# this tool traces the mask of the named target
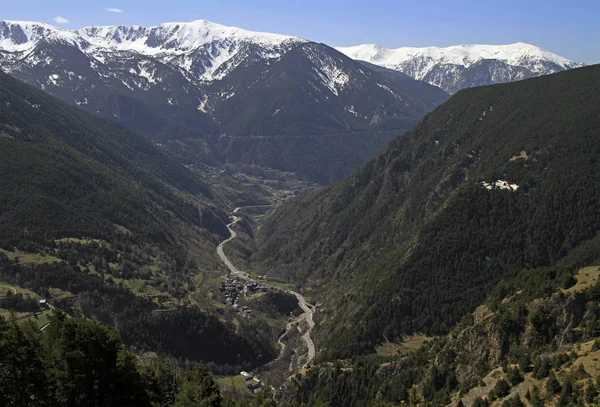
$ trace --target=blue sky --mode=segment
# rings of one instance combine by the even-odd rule
[[[0,19],[43,21],[58,25],[54,21],[57,16],[63,17],[61,26],[74,29],[89,25],[156,25],[162,22],[203,19],[253,30],[295,35],[334,46],[344,46],[373,43],[388,47],[437,45],[442,46],[472,43],[506,44],[520,41],[533,44],[571,59],[587,63],[600,63],[600,0],[524,0],[480,1],[464,0],[361,0],[213,0],[145,1],[97,0],[93,1],[45,0],[9,1],[0,0],[3,4],[0,11]],[[120,9],[124,12],[108,12],[106,8]]]

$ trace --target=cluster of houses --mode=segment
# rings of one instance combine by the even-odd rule
[[[220,288],[221,293],[224,297],[225,303],[237,311],[248,316],[253,312],[247,306],[243,306],[238,304],[239,297],[244,290],[246,290],[252,293],[266,292],[270,290],[270,287],[262,285],[259,283],[253,281],[247,282],[245,285],[236,275],[223,276]]]
[[[270,287],[264,286],[256,282],[248,282],[247,285],[248,290],[252,292],[266,292],[270,289],[268,288]]]
[[[224,276],[220,287],[220,291],[224,294],[226,304],[231,306],[237,309],[238,303],[238,298],[244,287],[241,281],[235,276],[230,275],[228,276]]]
[[[245,384],[248,389],[252,392],[256,391],[262,387],[262,381],[257,377],[250,373],[243,371],[239,373],[245,380]]]

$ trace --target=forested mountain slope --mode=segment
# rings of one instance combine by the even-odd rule
[[[197,195],[197,203],[207,205],[212,197],[210,189],[191,173],[140,137],[122,127],[67,105],[0,72],[0,142],[2,146],[2,200],[1,223],[4,236],[14,238],[25,235],[30,239],[58,238],[78,236],[108,238],[118,233],[118,226],[125,227],[132,233],[156,242],[173,243],[177,233],[172,222],[176,221],[200,225],[200,212],[188,198]]]
[[[6,320],[0,316],[0,394],[0,405],[5,406],[52,407],[66,406],[141,407],[171,406],[244,407],[249,406],[247,399],[238,403],[223,395],[214,377],[200,364],[179,361],[155,354],[137,355],[127,349],[113,329],[81,319],[69,318],[62,312],[55,312],[50,316],[48,328],[40,332],[35,325]],[[263,388],[252,401],[252,406],[275,405],[270,388]]]
[[[600,165],[598,161],[600,129],[600,66],[593,66],[514,83],[460,91],[446,103],[430,114],[412,131],[392,141],[381,154],[351,176],[331,187],[302,196],[277,210],[260,230],[261,251],[254,258],[256,268],[267,269],[314,291],[314,295],[323,303],[318,322],[321,356],[327,359],[367,352],[386,339],[398,340],[407,332],[444,333],[466,313],[478,306],[500,280],[513,277],[522,269],[552,266],[595,235],[600,227]]]
[[[599,266],[586,267],[578,271],[578,264],[588,262],[598,264],[600,249],[597,237],[594,242],[572,256],[562,266],[521,272],[517,278],[498,286],[491,297],[472,314],[466,315],[448,335],[431,339],[421,347],[410,350],[400,347],[396,354],[363,356],[353,359],[320,364],[308,370],[307,375],[297,375],[283,392],[283,398],[296,404],[393,407],[403,405],[496,407],[527,406],[593,406],[598,404],[600,339],[598,302],[600,298]]]
[[[114,326],[127,344],[141,350],[159,351],[179,358],[247,368],[266,361],[274,355],[269,327],[256,332],[256,326],[247,322],[233,323],[234,315],[215,315],[207,311],[213,304],[210,281],[218,280],[220,263],[215,250],[218,243],[230,235],[224,223],[228,218],[209,188],[193,174],[141,137],[123,127],[62,102],[5,74],[0,73],[0,214],[0,315],[37,320],[41,326],[47,313],[37,300],[46,299],[53,306],[76,316]]]

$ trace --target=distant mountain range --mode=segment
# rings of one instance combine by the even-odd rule
[[[417,80],[422,80],[439,87],[452,94],[463,88],[515,81],[553,73],[568,69],[579,67],[585,65],[567,59],[532,45],[523,43],[516,43],[508,45],[460,45],[443,48],[435,47],[427,47],[421,48],[405,47],[394,49],[388,49],[372,44],[368,44],[351,47],[338,47],[337,50],[352,58],[402,72]]]
[[[253,32],[201,20],[187,23],[167,23],[154,27],[88,27],[74,31],[34,22],[0,21],[0,69],[63,100],[123,124],[173,151],[185,151],[187,163],[215,162],[263,166],[293,172],[317,182],[326,184],[346,176],[378,152],[392,138],[410,129],[426,114],[445,101],[449,94],[466,87],[523,79],[581,65],[526,44],[503,46],[460,46],[443,49],[439,48],[386,50],[372,45],[337,49],[297,37]]]
[[[42,89],[64,100],[117,121],[157,141],[203,139],[214,157],[220,155],[223,161],[265,165],[285,170],[298,171],[320,182],[328,182],[346,175],[376,153],[392,137],[412,127],[422,116],[447,99],[447,94],[439,89],[396,72],[370,69],[330,47],[295,37],[253,32],[203,21],[162,24],[156,27],[89,27],[73,31],[33,22],[0,21],[0,66],[3,71]],[[317,156],[319,162],[306,165]]]

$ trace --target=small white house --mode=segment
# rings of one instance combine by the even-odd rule
[[[242,372],[241,370],[240,375],[244,377],[245,380],[249,380],[253,379],[253,375],[247,372],[243,371]]]

